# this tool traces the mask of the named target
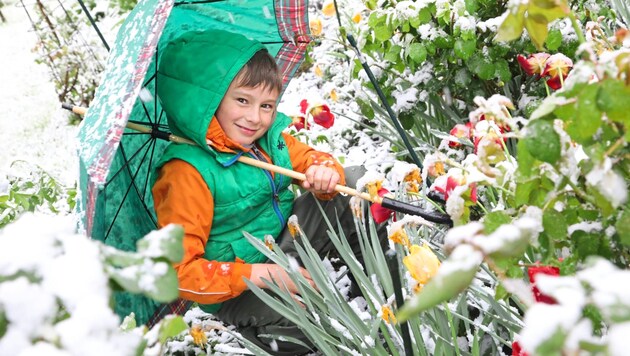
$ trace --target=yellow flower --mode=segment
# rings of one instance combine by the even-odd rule
[[[366,186],[369,194],[372,199],[375,199],[379,197],[378,192],[382,187],[382,181],[378,180],[367,182]]]
[[[330,16],[328,17],[335,15],[336,11],[335,6],[333,1],[328,1],[327,3],[323,5],[322,12],[325,16]]]
[[[426,244],[422,246],[414,245],[411,246],[409,255],[403,258],[403,263],[409,271],[412,277],[418,282],[418,287],[414,290],[420,291],[425,284],[436,274],[440,265],[440,261],[430,248]]]
[[[352,18],[352,20],[353,22],[358,24],[361,21],[362,17],[360,12],[357,12]]]
[[[207,344],[208,340],[205,332],[200,325],[195,325],[190,328],[189,332],[193,339],[194,344],[198,346],[203,346]]]
[[[313,68],[314,74],[318,77],[322,77],[323,75],[323,74],[322,70],[320,66],[316,64]]]
[[[420,184],[422,183],[422,179],[420,175],[420,171],[417,167],[410,172],[406,175],[403,181],[407,183],[407,191],[409,192],[418,193],[419,191]]]
[[[410,246],[410,242],[407,234],[403,228],[402,228],[393,232],[389,237],[389,239],[395,243],[398,243],[405,246],[409,248]]]
[[[382,319],[388,324],[394,324],[397,322],[394,314],[389,306],[385,305],[383,305],[381,309],[382,315]]]
[[[317,36],[321,35],[323,26],[322,27],[322,22],[320,18],[318,17],[309,21],[309,25],[310,31],[313,36]]]
[[[330,96],[332,101],[335,102],[339,101],[338,100],[338,96],[335,89],[332,89],[330,92]]]

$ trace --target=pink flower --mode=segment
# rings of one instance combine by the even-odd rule
[[[535,282],[537,274],[542,274],[554,276],[559,276],[560,272],[559,268],[554,266],[536,266],[534,267],[529,267],[527,272],[528,272],[529,279],[532,286],[532,291],[534,295],[536,301],[547,304],[557,304],[556,300],[549,296],[542,294],[537,287]]]
[[[471,134],[471,125],[472,124],[469,123],[465,124],[456,124],[450,131],[450,135],[460,139],[469,139]],[[456,141],[449,141],[449,147],[453,148],[457,148],[462,146],[462,144]]]
[[[375,222],[379,224],[389,219],[393,215],[393,211],[389,209],[382,207],[382,204],[374,203],[370,206],[370,210]],[[382,197],[390,192],[386,188],[382,188],[378,190],[378,196]]]
[[[545,64],[550,55],[546,53],[536,53],[527,57],[520,55],[517,56],[517,60],[525,72],[529,75],[535,75],[542,76],[545,66]]]
[[[464,176],[458,175],[451,175],[446,178],[446,184],[443,184],[443,180],[436,180],[434,183],[434,189],[439,192],[444,194],[444,199],[447,201],[449,197],[453,190],[457,187],[466,185],[466,180]],[[469,185],[471,192],[470,199],[473,203],[477,203],[477,190],[476,183],[472,183]]]
[[[550,77],[546,82],[549,87],[556,90],[562,87],[564,80],[567,76],[573,65],[573,62],[567,57],[564,54],[558,53],[549,57],[546,62],[544,70],[541,75]]]

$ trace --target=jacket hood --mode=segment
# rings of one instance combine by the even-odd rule
[[[189,138],[207,150],[206,134],[215,113],[230,84],[242,68],[257,51],[265,48],[261,43],[238,34],[220,30],[189,31],[167,43],[160,56],[157,77],[157,94],[168,121],[169,126],[173,134]]]

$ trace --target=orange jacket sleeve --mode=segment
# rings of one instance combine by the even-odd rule
[[[344,170],[340,163],[327,153],[316,151],[316,150],[287,133],[283,133],[283,136],[286,142],[292,164],[295,171],[302,173],[306,172],[307,168],[313,165],[319,165],[330,166],[337,170],[341,178],[339,184],[345,185],[345,177]],[[316,194],[317,198],[323,200],[331,200],[338,192],[334,192],[329,194]],[[294,180],[294,184],[300,184],[300,182]]]
[[[158,226],[162,227],[172,223],[183,226],[185,233],[183,242],[184,248],[184,256],[181,262],[174,265],[178,274],[180,297],[203,304],[211,304],[225,301],[237,296],[247,289],[242,277],[250,279],[252,266],[239,261],[231,263],[225,262],[211,261],[204,259],[204,252],[212,224],[214,203],[213,198],[204,180],[195,168],[186,162],[179,160],[168,161],[161,169],[157,181],[152,189],[155,209],[158,221]]]

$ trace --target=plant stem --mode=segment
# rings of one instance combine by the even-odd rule
[[[572,26],[577,35],[579,44],[584,44],[586,41],[584,35],[580,26],[578,23],[574,13],[570,12],[568,16],[569,16],[570,20],[571,20]]]

